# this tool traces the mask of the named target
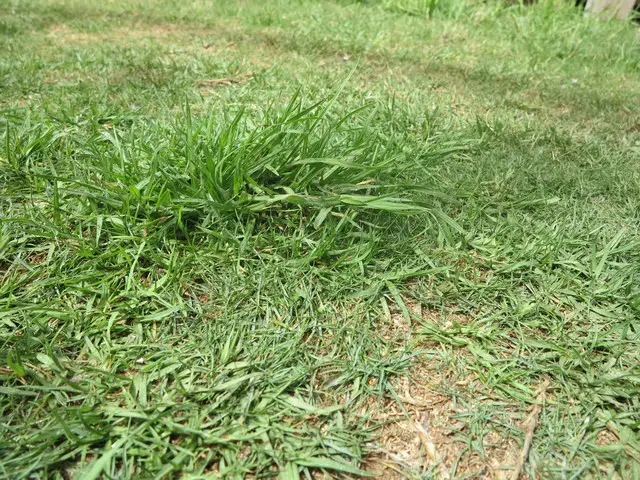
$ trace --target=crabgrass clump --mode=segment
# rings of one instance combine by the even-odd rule
[[[8,169],[6,182],[14,182],[30,195],[49,205],[49,209],[38,208],[39,212],[58,220],[63,212],[116,215],[125,223],[143,221],[176,226],[186,232],[185,223],[196,223],[204,228],[212,221],[225,217],[299,207],[308,215],[314,215],[314,227],[319,227],[327,216],[367,210],[406,214],[428,212],[431,208],[422,198],[435,192],[428,184],[406,183],[412,172],[425,168],[425,163],[468,148],[471,142],[462,141],[453,148],[444,138],[434,144],[446,145],[445,149],[434,149],[432,138],[420,147],[431,159],[417,149],[409,153],[393,140],[383,136],[370,122],[376,110],[364,107],[338,117],[330,117],[323,103],[305,108],[295,95],[288,105],[280,111],[269,109],[260,118],[248,118],[242,109],[232,118],[211,116],[194,119],[188,109],[171,125],[143,121],[130,126],[102,125],[91,118],[67,127],[55,122],[28,119],[21,124],[7,127],[5,135]],[[420,155],[421,165],[410,154]]]

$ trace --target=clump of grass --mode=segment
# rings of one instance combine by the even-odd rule
[[[426,213],[433,209],[416,194],[435,194],[429,185],[405,183],[414,171],[423,167],[394,142],[384,138],[370,123],[376,109],[364,107],[337,117],[328,115],[328,104],[320,103],[304,108],[297,94],[280,110],[269,108],[260,118],[248,118],[244,109],[228,119],[212,116],[194,119],[189,108],[170,126],[153,123],[144,123],[125,128],[88,122],[71,126],[27,122],[5,133],[7,158],[12,171],[30,193],[49,203],[51,216],[56,219],[76,208],[95,214],[119,215],[123,222],[133,218],[184,228],[189,222],[204,226],[215,218],[299,208],[307,215],[314,215],[313,224],[318,229],[327,216],[367,210],[406,214]],[[436,151],[432,159],[461,149]]]

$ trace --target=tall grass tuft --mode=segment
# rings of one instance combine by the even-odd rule
[[[417,162],[420,151],[409,151],[372,125],[372,118],[381,114],[381,109],[370,105],[338,115],[330,112],[331,100],[305,106],[296,93],[284,107],[271,106],[258,116],[243,110],[223,118],[211,114],[201,117],[194,116],[188,105],[171,123],[139,122],[111,125],[92,120],[77,120],[74,125],[62,125],[51,118],[33,124],[28,119],[6,131],[9,169],[31,198],[48,205],[47,215],[54,219],[70,215],[108,215],[118,224],[146,222],[152,225],[173,226],[184,232],[195,226],[209,228],[215,222],[244,215],[272,216],[294,212],[301,213],[318,229],[328,216],[341,216],[355,212],[379,212],[393,214],[429,214],[454,224],[426,200],[427,196],[445,198],[445,194],[434,192],[433,186],[410,181],[417,168],[424,169],[424,158]],[[424,139],[424,150],[436,158],[468,147],[443,142],[444,148],[432,148],[438,137]]]

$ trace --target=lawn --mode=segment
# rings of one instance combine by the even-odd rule
[[[228,0],[212,2],[201,0],[4,0],[0,5],[0,478],[232,478],[490,478],[577,478],[640,479],[640,34],[636,23],[588,18],[570,2],[543,0],[533,5],[457,0]]]

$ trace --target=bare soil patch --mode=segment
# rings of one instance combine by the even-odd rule
[[[470,412],[496,400],[482,383],[468,374],[464,379],[437,357],[424,355],[416,358],[409,375],[394,379],[392,384],[398,399],[389,398],[382,402],[372,398],[364,406],[361,413],[370,417],[372,421],[383,425],[378,431],[376,451],[369,456],[364,468],[378,477],[388,479],[424,478],[424,474],[443,479],[451,478],[508,479],[517,463],[521,450],[521,439],[517,439],[504,428],[495,428],[498,424],[487,423],[481,431],[470,419],[475,415]],[[410,316],[448,328],[453,325],[468,325],[474,318],[458,313],[444,314],[438,311],[425,309],[411,299],[403,298]],[[400,308],[392,304],[390,321],[381,324],[381,336],[387,340],[401,336],[412,337],[417,324],[409,325]],[[511,430],[523,432],[528,413],[517,408],[514,404],[501,407],[508,417],[501,420],[510,423]],[[465,355],[461,350],[453,355]]]
[[[398,479],[419,478],[429,472],[436,478],[509,479],[522,448],[516,439],[496,429],[478,435],[469,431],[470,425],[464,419],[465,409],[451,395],[443,392],[454,390],[459,396],[468,396],[470,384],[478,388],[477,381],[471,379],[466,382],[457,382],[445,387],[446,378],[442,379],[438,363],[417,360],[410,377],[397,378],[397,389],[400,403],[390,400],[382,404],[372,401],[366,407],[365,411],[372,419],[383,424],[378,433],[378,446],[376,452],[369,456],[364,468],[380,478]],[[514,408],[512,421],[519,429],[523,415]],[[481,442],[482,455],[470,445],[470,441]],[[489,402],[488,398],[479,402]]]

